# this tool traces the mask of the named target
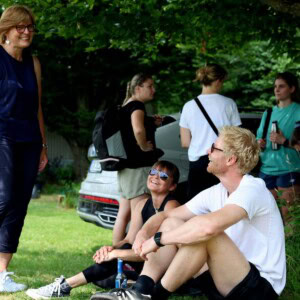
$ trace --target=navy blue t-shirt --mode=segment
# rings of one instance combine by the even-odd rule
[[[33,60],[31,55],[28,51],[24,50],[23,55],[23,61],[18,61],[8,54],[2,46],[0,46],[0,137],[3,136],[8,138],[16,142],[41,142],[41,136],[38,119],[38,90],[36,76],[34,70]]]

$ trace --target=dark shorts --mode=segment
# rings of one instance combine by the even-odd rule
[[[273,300],[278,299],[278,296],[269,282],[265,278],[261,277],[259,272],[255,266],[250,263],[251,268],[249,272],[245,278],[236,286],[232,289],[230,293],[225,297],[220,294],[215,285],[213,279],[208,270],[199,276],[195,279],[198,283],[198,285],[203,292],[207,296],[209,300],[220,300],[224,299],[231,300]]]
[[[260,171],[259,176],[259,177],[264,180],[268,189],[271,190],[279,187],[286,188],[290,187],[296,184],[300,184],[300,173],[296,172],[293,172],[275,176],[273,175],[268,175]]]

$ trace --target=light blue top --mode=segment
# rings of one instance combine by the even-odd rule
[[[262,151],[260,156],[262,163],[261,172],[262,172],[268,175],[279,175],[292,172],[300,172],[300,159],[299,155],[296,150],[280,145],[279,150],[272,150],[272,144],[270,140],[271,125],[273,121],[277,121],[279,129],[287,139],[291,138],[296,122],[300,120],[300,105],[297,103],[293,103],[288,106],[283,108],[276,106],[273,107],[270,122],[268,128],[266,139],[266,146],[264,151]],[[257,139],[262,138],[263,130],[267,114],[265,110],[260,125],[257,131]]]

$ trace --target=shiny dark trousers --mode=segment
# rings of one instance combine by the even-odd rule
[[[23,227],[28,205],[31,198],[32,190],[37,176],[41,150],[41,143],[17,143],[12,141],[8,138],[0,137],[0,253],[16,253],[21,233]]]

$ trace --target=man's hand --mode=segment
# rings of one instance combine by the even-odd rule
[[[134,253],[140,256],[140,254],[142,250],[142,245],[148,238],[147,236],[140,231],[139,230],[138,234],[137,234],[134,242],[132,248],[134,251]]]
[[[145,241],[142,245],[141,250],[140,257],[145,260],[148,260],[146,255],[149,253],[154,252],[156,252],[159,248],[155,242],[153,237],[151,237],[151,238]]]
[[[104,246],[97,250],[93,257],[93,260],[97,263],[99,264],[105,261],[108,261],[113,259],[112,252],[114,249],[114,247],[110,246]]]

